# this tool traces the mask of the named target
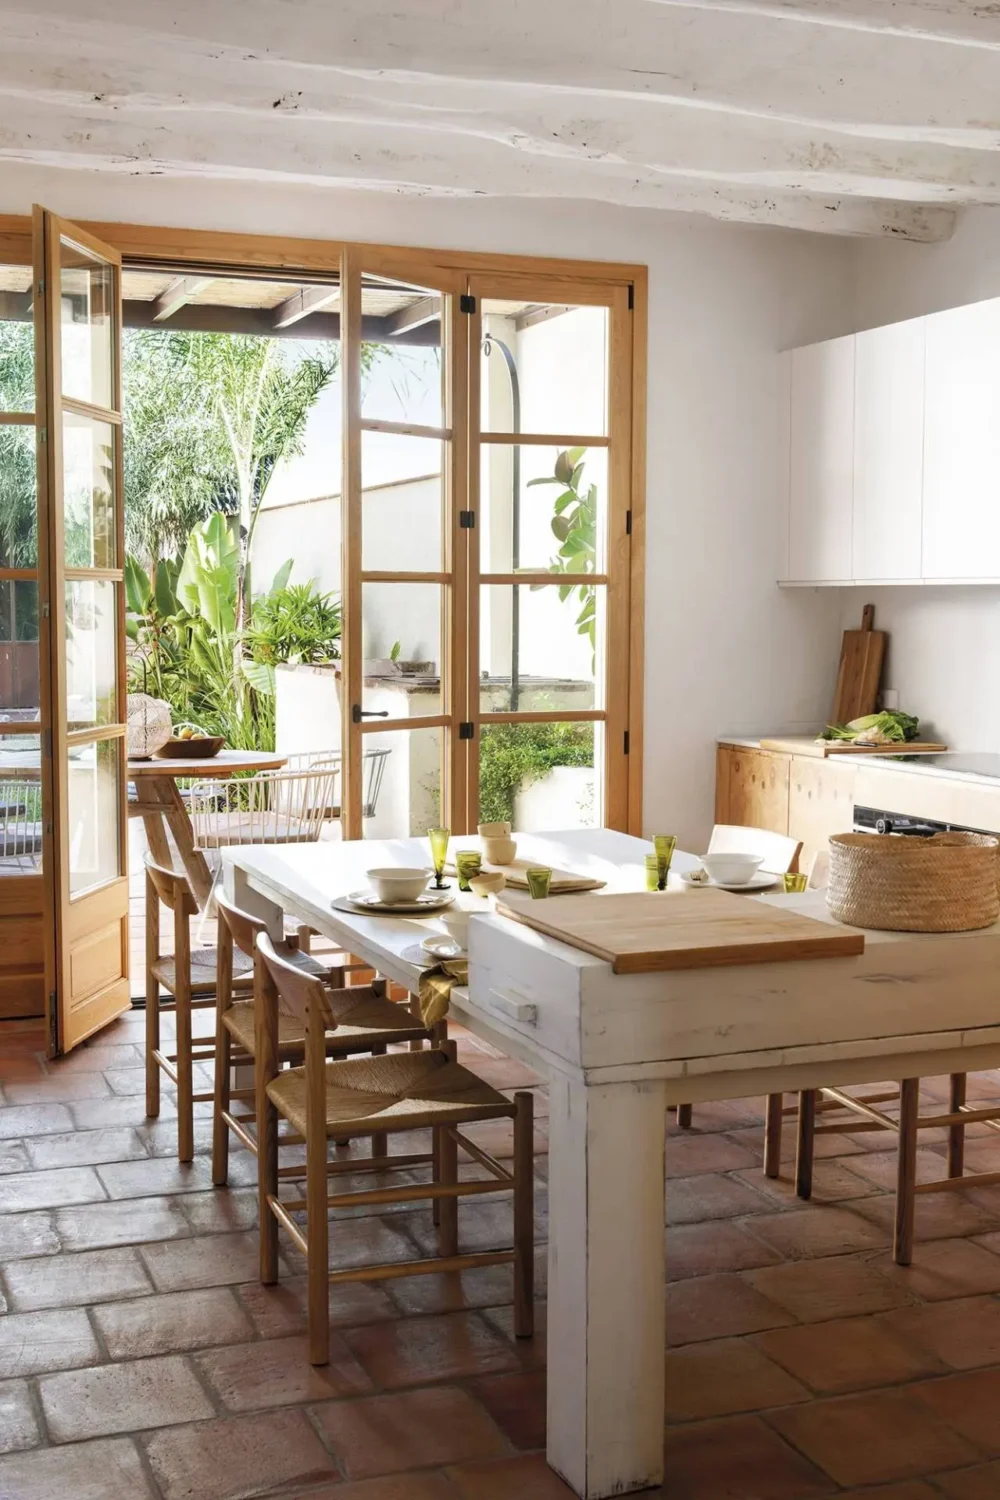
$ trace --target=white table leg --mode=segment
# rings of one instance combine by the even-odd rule
[[[595,1500],[660,1484],[663,1478],[665,1317],[664,1192],[666,1095],[662,1083],[633,1082],[592,1086],[554,1074],[550,1087],[548,1359],[548,1462],[586,1500]]]

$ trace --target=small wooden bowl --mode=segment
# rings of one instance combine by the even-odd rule
[[[173,758],[210,759],[216,756],[225,744],[224,736],[204,736],[187,738],[171,738],[165,745],[155,752],[155,758],[171,759]]]
[[[478,875],[470,876],[469,885],[472,892],[477,896],[484,897],[499,893],[506,886],[506,876],[500,871],[484,871]]]

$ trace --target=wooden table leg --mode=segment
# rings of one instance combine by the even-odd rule
[[[163,807],[154,787],[148,784],[148,778],[138,777],[135,782],[137,805],[140,809],[148,847],[155,862],[168,870],[173,867],[173,861],[163,817]]]
[[[659,1485],[663,1477],[665,1330],[664,1191],[666,1088],[657,1081],[594,1085],[554,1074],[550,1092],[550,1211],[548,1329],[548,1462],[584,1500],[592,1500]]]
[[[172,835],[190,881],[192,889],[200,909],[204,911],[210,899],[213,884],[212,875],[203,853],[195,847],[194,833],[189,814],[174,778],[170,777],[149,777],[163,808],[163,815]]]

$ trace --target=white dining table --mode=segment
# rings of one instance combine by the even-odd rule
[[[547,1458],[583,1500],[592,1500],[658,1485],[663,1480],[665,1305],[665,1119],[669,1105],[1000,1067],[1000,923],[979,932],[935,935],[870,932],[859,956],[615,976],[609,963],[494,913],[476,897],[461,897],[471,908],[468,987],[452,991],[452,1012],[465,1027],[544,1074],[549,1086],[549,1224]],[[424,839],[224,849],[225,878],[231,898],[265,919],[277,936],[285,913],[306,922],[413,991],[421,973],[418,944],[440,922],[372,916],[333,908],[333,900],[363,886],[369,867],[429,863]],[[608,829],[518,836],[519,856],[604,879],[609,890],[643,889],[646,842]],[[750,896],[831,922],[823,892]],[[695,866],[696,857],[677,851],[673,868],[678,874]]]

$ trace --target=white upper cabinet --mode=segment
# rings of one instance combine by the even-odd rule
[[[935,314],[927,318],[923,508],[923,577],[929,580],[1000,579],[1000,300],[991,300]]]
[[[788,523],[787,580],[794,582],[838,582],[852,579],[852,512],[853,488],[855,339],[853,335],[793,350],[791,356],[790,435],[788,473]]]
[[[854,406],[853,521],[852,566],[847,576],[858,581],[918,580],[921,576],[921,520],[923,473],[924,375],[926,319],[921,318],[859,333],[856,338]]]

